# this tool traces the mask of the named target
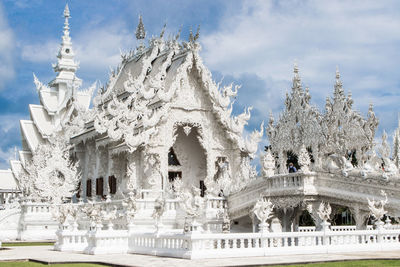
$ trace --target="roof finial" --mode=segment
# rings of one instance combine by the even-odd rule
[[[338,94],[342,96],[343,98],[344,96],[344,92],[343,85],[340,79],[340,75],[339,68],[340,67],[336,66],[336,76],[335,74],[336,79],[335,86],[334,85],[335,90],[335,94]]]
[[[190,27],[189,41],[192,42],[194,42],[193,31],[192,32],[192,27]]]
[[[146,35],[146,33],[142,19],[142,17],[143,16],[139,15],[139,22],[135,33],[136,37],[136,39],[141,40],[145,39]]]
[[[299,70],[297,62],[297,60],[295,60],[294,65],[294,73],[292,89],[295,90],[301,90],[301,80],[299,74]]]
[[[68,21],[70,17],[70,13],[69,9],[68,4],[66,4],[63,15],[64,15],[65,19],[64,26],[64,36],[69,36],[69,21]]]
[[[340,74],[338,64],[336,67],[336,79],[339,80],[340,78]]]
[[[297,60],[295,60],[294,63],[294,73],[297,74],[299,73],[299,70]]]

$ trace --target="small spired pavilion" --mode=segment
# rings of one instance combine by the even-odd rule
[[[227,86],[221,87],[213,81],[209,70],[205,67],[199,54],[201,48],[198,42],[199,30],[195,33],[190,32],[189,41],[179,42],[179,34],[169,39],[164,39],[165,25],[159,36],[148,39],[148,46],[145,45],[146,32],[140,16],[136,34],[138,45],[136,49],[125,54],[121,54],[121,63],[111,74],[108,82],[93,100],[93,118],[86,123],[83,130],[70,138],[82,170],[82,179],[78,195],[83,201],[105,199],[120,199],[131,190],[143,198],[154,199],[171,192],[172,184],[178,178],[186,189],[197,188],[202,196],[208,195],[217,196],[227,195],[243,188],[256,174],[254,167],[250,166],[250,161],[254,156],[263,134],[263,124],[260,131],[255,131],[247,138],[243,138],[243,129],[250,117],[250,107],[237,117],[232,115],[233,98],[237,95],[238,86]]]

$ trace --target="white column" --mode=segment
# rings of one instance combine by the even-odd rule
[[[95,151],[95,155],[94,155],[96,160],[95,164],[95,168],[94,173],[92,179],[92,196],[95,200],[97,198],[96,193],[96,180],[98,177],[98,172],[100,164],[100,150],[96,149]]]
[[[84,173],[86,170],[86,155],[85,150],[79,150],[75,152],[80,163],[80,169],[81,173]],[[85,198],[86,190],[85,191],[86,185],[86,184],[84,181],[84,174],[81,178],[80,182],[81,184],[79,189],[80,193],[80,199]]]
[[[83,176],[81,180],[82,182],[82,193],[81,197],[83,197],[83,201],[87,201],[87,187],[88,171],[90,167],[89,163],[90,151],[88,145],[85,145],[85,150],[84,161],[82,165],[83,171]]]
[[[104,191],[108,199],[110,195],[109,180],[109,176],[113,175],[112,174],[112,160],[111,151],[109,150],[107,150],[107,168],[106,177],[104,179]]]

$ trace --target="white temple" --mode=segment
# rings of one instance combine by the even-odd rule
[[[17,160],[11,160],[11,169],[19,191],[10,182],[11,172],[0,173],[0,189],[14,190],[14,195],[0,212],[0,239],[56,239],[55,250],[94,253],[133,253],[190,258],[258,256],[274,253],[281,254],[400,249],[400,231],[394,222],[400,218],[400,130],[396,131],[393,154],[384,133],[382,145],[375,147],[374,138],[378,122],[371,105],[366,119],[352,108],[352,94],[346,95],[337,69],[333,97],[327,99],[324,112],[311,105],[309,89],[302,89],[298,66],[295,66],[292,90],[286,97],[284,110],[277,121],[271,116],[266,131],[271,147],[261,155],[261,174],[257,173],[252,161],[258,152],[258,144],[264,135],[264,125],[244,139],[243,130],[250,117],[251,106],[238,116],[232,115],[233,98],[237,95],[238,86],[221,86],[213,81],[200,56],[199,31],[190,34],[188,41],[179,41],[180,34],[168,39],[164,38],[165,26],[158,37],[152,37],[146,46],[146,33],[141,16],[136,30],[137,48],[121,56],[121,63],[112,71],[108,82],[91,101],[96,84],[85,90],[79,90],[82,82],[75,74],[78,68],[69,34],[69,9],[66,5],[64,31],[57,63],[52,66],[58,75],[46,85],[34,78],[41,105],[29,105],[31,120],[21,122],[22,149]],[[342,207],[349,208],[355,226],[332,226],[334,213]],[[304,227],[299,220],[306,210],[316,226]],[[301,170],[288,174],[288,163],[295,164]]]

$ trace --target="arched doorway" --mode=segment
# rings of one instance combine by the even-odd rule
[[[194,186],[200,188],[204,192],[204,181],[206,177],[206,154],[198,139],[199,135],[199,128],[196,126],[182,125],[177,127],[175,134],[177,135],[175,142],[169,150],[168,159],[168,180],[171,182],[179,177],[181,178],[183,183],[188,187]]]

